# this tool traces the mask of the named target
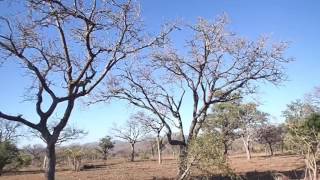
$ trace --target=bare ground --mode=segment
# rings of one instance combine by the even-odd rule
[[[61,180],[105,180],[109,179],[116,180],[123,180],[130,179],[134,180],[147,179],[174,179],[177,169],[176,164],[176,160],[172,159],[164,159],[163,164],[159,165],[156,160],[149,160],[133,162],[129,162],[125,160],[116,159],[105,162],[96,162],[92,164],[89,169],[86,169],[79,172],[75,172],[60,168],[56,175],[56,179]],[[242,155],[235,155],[230,157],[230,166],[236,173],[247,179],[272,179],[275,175],[288,177],[291,179],[301,177],[301,170],[303,166],[303,160],[297,156],[281,155],[270,157],[260,155],[256,155],[249,161]],[[17,172],[14,174],[5,174],[0,177],[0,180],[37,180],[44,179],[43,171],[27,169],[26,170]]]

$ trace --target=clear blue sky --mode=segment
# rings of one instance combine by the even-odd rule
[[[289,102],[301,97],[306,93],[311,91],[314,86],[320,85],[320,10],[320,1],[286,0],[271,0],[263,1],[249,0],[245,1],[237,0],[157,0],[141,0],[142,16],[149,31],[159,32],[158,29],[163,22],[178,19],[190,22],[195,22],[198,17],[202,17],[213,20],[218,14],[227,13],[231,21],[230,29],[242,36],[252,39],[256,39],[259,35],[264,34],[271,35],[273,39],[290,41],[291,44],[287,54],[295,58],[295,61],[291,63],[286,67],[289,80],[279,87],[275,87],[271,85],[261,85],[259,96],[263,104],[261,107],[262,110],[271,114],[281,121],[281,112]],[[113,102],[107,105],[102,104],[86,107],[82,105],[78,105],[75,109],[71,118],[71,123],[90,132],[82,142],[87,142],[94,141],[107,134],[113,123],[120,124],[126,120],[132,110],[125,103],[117,102]],[[27,81],[19,67],[10,63],[6,63],[0,69],[0,80],[1,84],[0,103],[0,110],[9,113],[25,113],[26,117],[31,118],[35,116],[34,111],[34,107],[26,103],[21,103],[23,93],[24,91],[23,86]],[[0,3],[1,12],[7,7]]]

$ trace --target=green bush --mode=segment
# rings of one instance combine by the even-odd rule
[[[17,160],[19,156],[19,151],[17,147],[12,143],[8,141],[3,141],[5,142],[0,142],[0,175],[2,174],[4,167],[17,161]]]

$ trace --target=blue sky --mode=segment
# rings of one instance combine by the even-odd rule
[[[190,23],[195,22],[198,17],[202,17],[213,20],[218,15],[224,13],[228,14],[231,23],[228,28],[242,36],[252,39],[258,38],[260,34],[269,35],[276,41],[283,40],[291,42],[289,50],[287,52],[288,56],[295,58],[295,61],[286,66],[289,79],[280,86],[276,87],[266,84],[261,84],[258,96],[262,104],[261,110],[269,113],[277,118],[279,123],[282,120],[281,113],[289,102],[301,97],[306,93],[311,91],[313,87],[320,85],[320,42],[320,13],[319,9],[320,5],[320,1],[284,0],[271,0],[263,1],[249,0],[246,1],[236,0],[159,0],[142,0],[141,4],[142,16],[149,31],[154,32],[158,32],[161,24],[167,21],[179,19]],[[87,142],[94,141],[109,133],[113,123],[121,123],[125,121],[133,110],[127,104],[120,102],[112,102],[108,104],[100,104],[89,107],[78,105],[75,110],[71,118],[71,123],[81,128],[85,129],[90,133],[81,142]],[[21,102],[24,90],[23,85],[28,80],[18,66],[10,62],[4,64],[0,69],[0,80],[1,84],[0,103],[0,110],[9,113],[16,113],[20,112],[31,118],[35,116],[34,112],[34,108],[31,104]],[[2,11],[7,7],[0,3],[0,11]],[[23,145],[30,141],[22,141]]]

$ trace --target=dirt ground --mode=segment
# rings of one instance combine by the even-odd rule
[[[101,162],[94,163],[92,168],[76,172],[60,169],[56,175],[56,179],[61,180],[123,180],[130,179],[134,180],[149,179],[172,179],[175,177],[177,168],[176,165],[176,160],[172,159],[164,159],[163,164],[159,166],[156,160],[149,160],[132,162],[128,162],[125,160],[118,159],[110,160],[105,163]],[[303,160],[297,156],[281,155],[272,157],[268,157],[261,155],[256,155],[249,161],[242,155],[235,155],[230,157],[230,165],[232,169],[246,179],[272,179],[275,175],[288,177],[293,179],[300,175],[301,177],[301,169],[303,166]],[[28,169],[30,170],[20,171],[15,174],[5,174],[0,177],[0,180],[37,180],[44,179],[44,176],[42,172]]]

